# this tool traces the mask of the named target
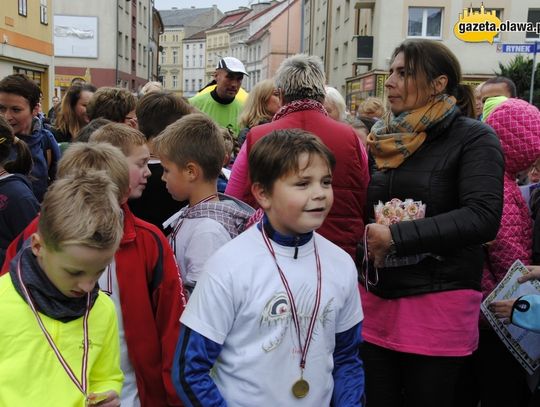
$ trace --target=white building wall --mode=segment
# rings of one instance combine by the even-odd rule
[[[183,95],[186,97],[194,96],[200,89],[206,85],[205,76],[205,39],[199,40],[184,40],[183,47],[184,61],[187,55],[189,59],[189,65],[187,68],[184,62],[183,74],[184,82],[182,85],[183,89]]]

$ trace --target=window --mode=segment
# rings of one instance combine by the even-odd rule
[[[172,75],[172,86],[175,90],[178,86],[178,82],[177,78],[178,79],[176,75]]]
[[[335,17],[335,27],[339,29],[340,23],[341,7],[337,7]]]
[[[141,65],[142,61],[141,62],[142,56],[142,51],[141,53],[142,46],[139,42],[138,47],[138,56],[137,54],[138,65]]]
[[[203,55],[199,55],[199,67],[203,67]]]
[[[350,12],[350,0],[346,0],[344,8],[344,22],[348,21]]]
[[[143,67],[146,67],[147,53],[147,51],[146,46],[143,46]]]
[[[442,8],[431,8],[409,7],[408,34],[406,34],[410,37],[441,38],[442,32]]]
[[[203,85],[203,83],[202,79],[199,79],[198,81],[199,87],[198,85],[198,89],[202,89]]]
[[[165,64],[166,62],[166,51],[164,48],[161,53],[161,64]]]
[[[194,79],[192,79],[192,91],[195,92],[196,88],[195,89],[195,84],[196,80]]]
[[[147,8],[145,5],[143,8],[143,26],[146,27],[147,15]]]
[[[129,56],[129,48],[128,43],[129,43],[127,34],[126,36],[125,34],[124,43],[125,48],[124,55],[125,59],[127,60]]]
[[[343,65],[347,64],[348,52],[348,42],[345,42],[343,45],[342,62]]]
[[[123,56],[122,51],[123,45],[122,40],[123,42],[123,36],[122,32],[118,32],[117,48],[118,56],[121,57]]]
[[[528,10],[528,14],[527,21],[530,22],[535,23],[537,27],[540,22],[540,9],[530,9]],[[540,33],[528,32],[526,34],[526,39],[529,39],[536,40],[540,39]]]
[[[184,91],[187,92],[188,90],[189,84],[189,80],[187,79],[185,80]]]
[[[337,46],[334,50],[333,67],[335,69],[337,69],[338,65],[339,57],[339,49]]]
[[[22,16],[27,16],[27,0],[18,0],[18,14]]]
[[[186,50],[189,50],[189,44],[186,45]]]
[[[184,67],[187,68],[189,67],[189,57],[187,54],[185,57],[185,62]]]
[[[176,49],[173,49],[172,54],[173,60],[173,64],[177,64],[178,62],[178,49],[174,48]]]
[[[47,3],[47,0],[40,0],[40,20],[41,24],[47,25],[48,23]]]
[[[201,44],[203,43],[199,44],[199,49],[202,49],[203,48],[203,44]]]

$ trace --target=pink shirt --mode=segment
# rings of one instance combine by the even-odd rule
[[[365,318],[363,322],[363,338],[367,341],[378,346],[401,352],[431,356],[464,356],[469,355],[478,347],[478,323],[482,293],[471,289],[456,290],[425,294],[395,299],[383,299],[369,292],[363,286],[360,288]]]

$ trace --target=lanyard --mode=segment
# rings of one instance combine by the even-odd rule
[[[105,288],[101,288],[102,291],[109,296],[112,296],[113,292],[113,286],[112,277],[111,264],[109,264],[105,272],[107,287]]]
[[[265,232],[261,220],[261,231],[263,239],[273,258],[288,297],[290,305],[292,317],[298,337],[299,347],[302,351],[301,355],[300,366],[302,373],[305,367],[307,355],[311,342],[321,300],[321,288],[322,284],[320,259],[315,241],[315,237],[313,238],[316,261],[317,273],[317,285],[316,298],[304,344],[302,347],[301,336],[300,323],[296,306],[293,295],[287,280],[282,270],[277,262],[275,252],[269,239]]]
[[[87,293],[87,300],[86,309],[83,320],[83,326],[84,340],[81,374],[81,380],[78,379],[67,362],[63,357],[46,328],[37,311],[29,293],[22,279],[20,264],[20,257],[17,266],[17,276],[27,301],[42,331],[60,363],[72,381],[82,394],[86,397],[88,383],[87,382],[88,353],[89,349],[88,330],[88,318],[90,310],[90,293]]]
[[[173,250],[175,256],[176,258],[176,237],[185,219],[190,212],[199,205],[210,201],[218,197],[218,194],[213,194],[198,202],[194,205],[192,207],[188,207],[181,216],[173,230],[169,236],[169,242]]]

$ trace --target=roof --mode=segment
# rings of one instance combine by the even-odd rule
[[[187,8],[179,9],[163,10],[159,10],[164,27],[173,26],[188,26],[192,23],[194,19],[202,15],[214,13],[214,9],[211,7],[206,8]]]
[[[206,30],[202,30],[188,37],[184,38],[184,41],[189,40],[193,40],[206,39]]]
[[[235,10],[228,12],[226,12],[222,19],[218,21],[215,25],[210,28],[212,29],[220,28],[234,24],[247,14],[251,12],[251,9],[242,8],[242,9]]]
[[[234,30],[237,30],[243,28],[247,26],[253,21],[258,18],[267,13],[274,8],[281,4],[280,2],[276,2],[275,4],[271,4],[266,8],[253,15],[247,16],[243,20],[239,21],[234,27]]]

